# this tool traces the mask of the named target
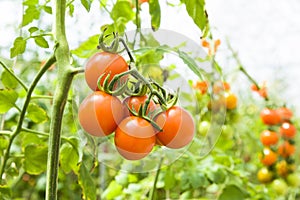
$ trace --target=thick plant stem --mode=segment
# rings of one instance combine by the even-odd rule
[[[59,171],[59,151],[61,139],[62,120],[65,106],[67,101],[68,95],[69,90],[71,85],[74,74],[74,69],[70,65],[70,53],[68,44],[65,32],[65,22],[66,0],[56,0],[54,10],[55,8],[54,17],[54,31],[56,40],[58,44],[55,54],[57,62],[58,72],[57,78],[58,80],[56,90],[53,99],[53,103],[51,119],[49,139],[48,156],[47,161],[47,171],[46,194],[46,200],[57,200],[58,169]]]

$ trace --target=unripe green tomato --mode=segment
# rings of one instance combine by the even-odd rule
[[[225,125],[222,125],[221,129],[222,133],[222,136],[227,139],[231,139],[232,138],[234,134],[234,130],[233,130],[232,126],[224,124]]]
[[[287,179],[288,186],[289,185],[293,187],[299,187],[300,185],[300,174],[298,173],[292,173],[288,175],[286,179]]]
[[[272,182],[271,186],[274,191],[279,195],[284,195],[286,194],[288,189],[288,185],[286,183],[283,179],[276,179]]]
[[[206,136],[211,126],[211,123],[208,121],[204,121],[200,122],[200,123],[198,127],[198,131],[200,135],[205,136]]]

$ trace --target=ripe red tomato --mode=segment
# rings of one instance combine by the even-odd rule
[[[293,116],[293,112],[289,109],[285,107],[281,107],[283,108],[278,108],[277,111],[278,114],[280,115],[282,123],[283,122],[290,121],[290,120]]]
[[[276,110],[271,109],[267,108],[265,108],[261,111],[260,115],[262,122],[267,125],[275,125],[280,123],[281,121],[281,119],[279,115],[276,111]]]
[[[122,120],[124,115],[123,113],[124,109],[122,104],[120,100],[116,97],[112,96],[101,91],[96,91],[86,97],[80,105],[78,113],[79,117],[79,121],[83,129],[90,134],[94,136],[98,136],[99,137],[108,135],[114,132],[117,127],[118,123]]]
[[[267,146],[274,145],[278,142],[279,138],[277,133],[273,131],[267,130],[266,130],[262,132],[260,136],[260,141],[261,141],[263,145]]]
[[[286,158],[294,154],[296,149],[294,145],[291,144],[287,141],[285,141],[285,142],[281,144],[278,148],[278,154],[285,158]]]
[[[129,111],[128,109],[129,108],[134,111],[138,112],[140,108],[140,106],[143,106],[146,101],[148,97],[145,95],[143,96],[136,96],[128,97],[123,100],[123,104],[124,104],[125,111],[124,111],[126,116],[132,115]],[[156,107],[157,107],[155,103],[151,100],[148,107],[146,114],[146,115],[150,112],[151,115],[151,112],[155,111]],[[127,107],[128,105],[128,108]]]
[[[266,146],[263,150],[263,152],[261,156],[261,161],[264,165],[269,166],[273,164],[277,161],[277,154],[269,148],[267,147]]]
[[[295,127],[295,126],[288,122],[284,122],[281,126],[280,128],[280,132],[283,137],[288,138],[294,138],[295,134],[296,136],[296,131],[297,131]]]
[[[135,116],[131,116],[124,119],[118,126],[115,132],[114,142],[119,153],[125,158],[129,160],[138,160],[143,158],[149,154],[152,150],[156,142],[155,131],[150,123],[144,119]]]
[[[110,74],[109,82],[116,74],[119,74],[128,70],[129,69],[128,65],[122,56],[115,54],[107,52],[98,52],[91,57],[86,64],[85,69],[85,78],[88,85],[94,91],[98,89],[97,83],[100,76],[105,73],[106,74]],[[104,80],[107,75],[105,75],[101,80],[100,84],[103,84]]]
[[[194,121],[192,117],[186,110],[182,108],[177,106],[173,106],[165,112],[161,113],[156,119],[156,123],[164,130],[156,134],[159,141],[165,146],[176,149],[181,148],[189,144],[192,140],[194,136],[195,130],[195,126]]]

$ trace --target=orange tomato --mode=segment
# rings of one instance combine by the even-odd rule
[[[205,94],[207,92],[208,88],[208,82],[206,81],[197,81],[193,86],[194,89],[199,90],[201,94]]]
[[[260,117],[263,123],[267,125],[276,125],[280,123],[281,121],[281,119],[279,115],[276,111],[276,110],[271,109],[267,108],[265,108],[261,111],[260,116]]]
[[[157,137],[160,143],[161,143],[165,146],[176,149],[181,148],[189,144],[192,140],[194,136],[195,132],[195,126],[194,121],[192,117],[186,110],[182,108],[177,106],[174,106],[169,109],[163,113],[159,114],[155,121],[162,129],[162,131],[157,133]]]
[[[278,154],[285,158],[286,158],[294,154],[296,149],[294,145],[291,144],[287,141],[285,141],[285,142],[281,144],[278,148]]]
[[[97,85],[99,77],[103,74],[105,74],[102,78],[100,82],[102,86],[105,79],[105,78],[109,73],[110,75],[109,81],[111,81],[115,75],[119,74],[128,70],[129,70],[128,64],[126,62],[123,57],[117,54],[115,54],[107,52],[99,52],[95,54],[88,60],[88,61],[85,66],[85,78],[88,85],[93,91],[98,90],[98,85]]]
[[[293,112],[289,109],[285,107],[281,107],[283,108],[278,108],[277,111],[278,114],[280,115],[282,123],[283,122],[290,121],[290,120],[293,116]]]
[[[281,135],[286,138],[294,138],[295,134],[296,136],[296,131],[297,131],[295,126],[292,124],[288,122],[284,122],[281,126],[279,130],[280,130]]]
[[[277,154],[269,148],[267,147],[266,146],[263,150],[261,157],[261,161],[264,165],[269,166],[274,164],[277,160]]]
[[[230,92],[226,92],[224,95],[225,98],[226,108],[232,110],[230,109],[235,109],[237,106],[237,100],[238,100],[235,94],[234,94]]]
[[[108,135],[114,132],[118,124],[124,117],[123,106],[121,102],[118,98],[101,91],[95,91],[84,99],[82,103],[80,104],[78,112],[79,121],[83,129],[91,135],[100,137]]]
[[[144,119],[135,116],[131,116],[124,119],[118,126],[115,132],[114,142],[116,147],[118,151],[125,159],[132,160],[138,160],[143,158],[149,154],[152,150],[156,142],[155,131],[150,123]]]
[[[128,108],[138,113],[139,110],[141,106],[144,106],[145,102],[146,102],[148,97],[145,95],[143,96],[134,96],[125,98],[123,101],[125,111],[125,116],[133,115],[129,112]],[[156,105],[154,102],[154,101],[151,100],[148,106],[147,110],[146,115],[149,114],[151,115],[151,112],[154,112],[157,106]]]
[[[260,141],[261,141],[263,145],[268,146],[277,144],[277,143],[279,139],[278,134],[276,132],[268,130],[266,130],[262,132],[260,136]]]

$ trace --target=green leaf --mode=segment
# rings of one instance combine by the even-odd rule
[[[250,196],[249,195],[249,194],[241,188],[233,184],[229,185],[227,185],[223,190],[220,196],[219,195],[219,200],[238,200],[245,199]]]
[[[211,170],[209,169],[206,173],[206,174],[208,178],[209,179],[213,182],[219,184],[223,183],[225,180],[226,176],[226,172],[220,168],[216,168],[218,169]]]
[[[0,185],[0,199],[2,200],[11,199],[12,193],[11,188],[6,185]]]
[[[5,87],[6,88],[10,89],[14,89],[18,86],[18,82],[9,72],[5,71],[4,70],[1,76],[1,79],[2,83]]]
[[[207,14],[206,16],[205,7],[205,0],[181,0],[181,2],[185,4],[186,8],[187,11],[189,15],[193,20],[196,25],[203,31],[207,25],[208,23]]]
[[[95,186],[93,178],[92,179],[91,174],[86,167],[84,163],[81,163],[79,171],[78,182],[82,190],[83,199],[92,200],[96,200],[96,186]]]
[[[36,104],[32,103],[30,103],[27,109],[27,117],[33,121],[35,123],[43,123],[48,120],[48,116],[45,110]]]
[[[21,142],[22,140],[21,144],[23,148],[26,148],[26,146],[31,145],[40,144],[44,142],[45,142],[45,138],[44,140],[37,135],[32,133],[29,133],[25,131],[20,132],[22,133],[22,137],[20,138],[22,138]]]
[[[30,27],[28,30],[30,33],[31,34],[39,30],[37,27]]]
[[[91,6],[93,0],[81,0],[81,3],[89,13]]]
[[[41,36],[36,36],[38,37],[34,37],[34,40],[37,45],[43,48],[49,48],[49,44],[48,43],[45,39],[45,38]]]
[[[69,15],[72,16],[73,16],[74,10],[74,6],[75,5],[71,4],[69,6]]]
[[[200,68],[197,64],[194,59],[190,57],[187,53],[178,50],[179,57],[183,60],[183,61],[195,74],[196,75],[202,80],[204,79],[203,76],[207,73],[204,70],[200,69]]]
[[[117,1],[117,2],[114,6],[110,14],[112,19],[116,22],[121,18],[125,19],[123,23],[126,23],[131,20],[135,17],[135,15],[130,5],[130,2],[128,1]]]
[[[8,89],[4,89],[6,90],[0,90],[0,114],[2,114],[6,112],[10,109],[15,106],[15,102],[17,101],[18,97],[18,93],[16,91]]]
[[[76,171],[78,171],[78,165],[79,155],[77,149],[76,149],[68,143],[64,143],[61,148],[60,151],[60,165],[64,172],[67,173],[71,172],[71,170]]]
[[[99,34],[92,36],[88,38],[89,39],[84,42],[82,42],[80,46],[77,48],[71,51],[71,53],[76,55],[77,56],[81,58],[87,58],[91,56],[98,51],[96,47],[97,47],[99,38]]]
[[[119,184],[114,180],[112,181],[111,181],[109,185],[103,193],[102,192],[101,198],[104,199],[110,200],[113,199],[121,194],[122,194],[122,186]]]
[[[35,6],[30,5],[25,11],[24,15],[23,16],[22,26],[25,26],[32,22],[32,21],[36,19],[36,20],[39,19],[40,15],[40,10],[34,5]]]
[[[48,149],[47,146],[37,145],[28,145],[25,149],[25,155],[24,168],[26,172],[33,175],[37,175],[42,173],[46,171],[47,167],[47,153]]]
[[[39,4],[39,0],[25,0],[23,3],[23,5],[28,6],[34,6],[38,4]]]
[[[161,16],[161,12],[159,2],[159,0],[150,0],[149,3],[149,12],[151,16],[151,22],[152,30],[156,31],[157,30],[158,30],[160,26]]]
[[[14,42],[13,46],[10,50],[10,57],[12,58],[20,54],[24,53],[26,46],[26,40],[22,37],[17,37]]]
[[[49,14],[52,14],[52,7],[48,6],[43,6],[44,11]]]

